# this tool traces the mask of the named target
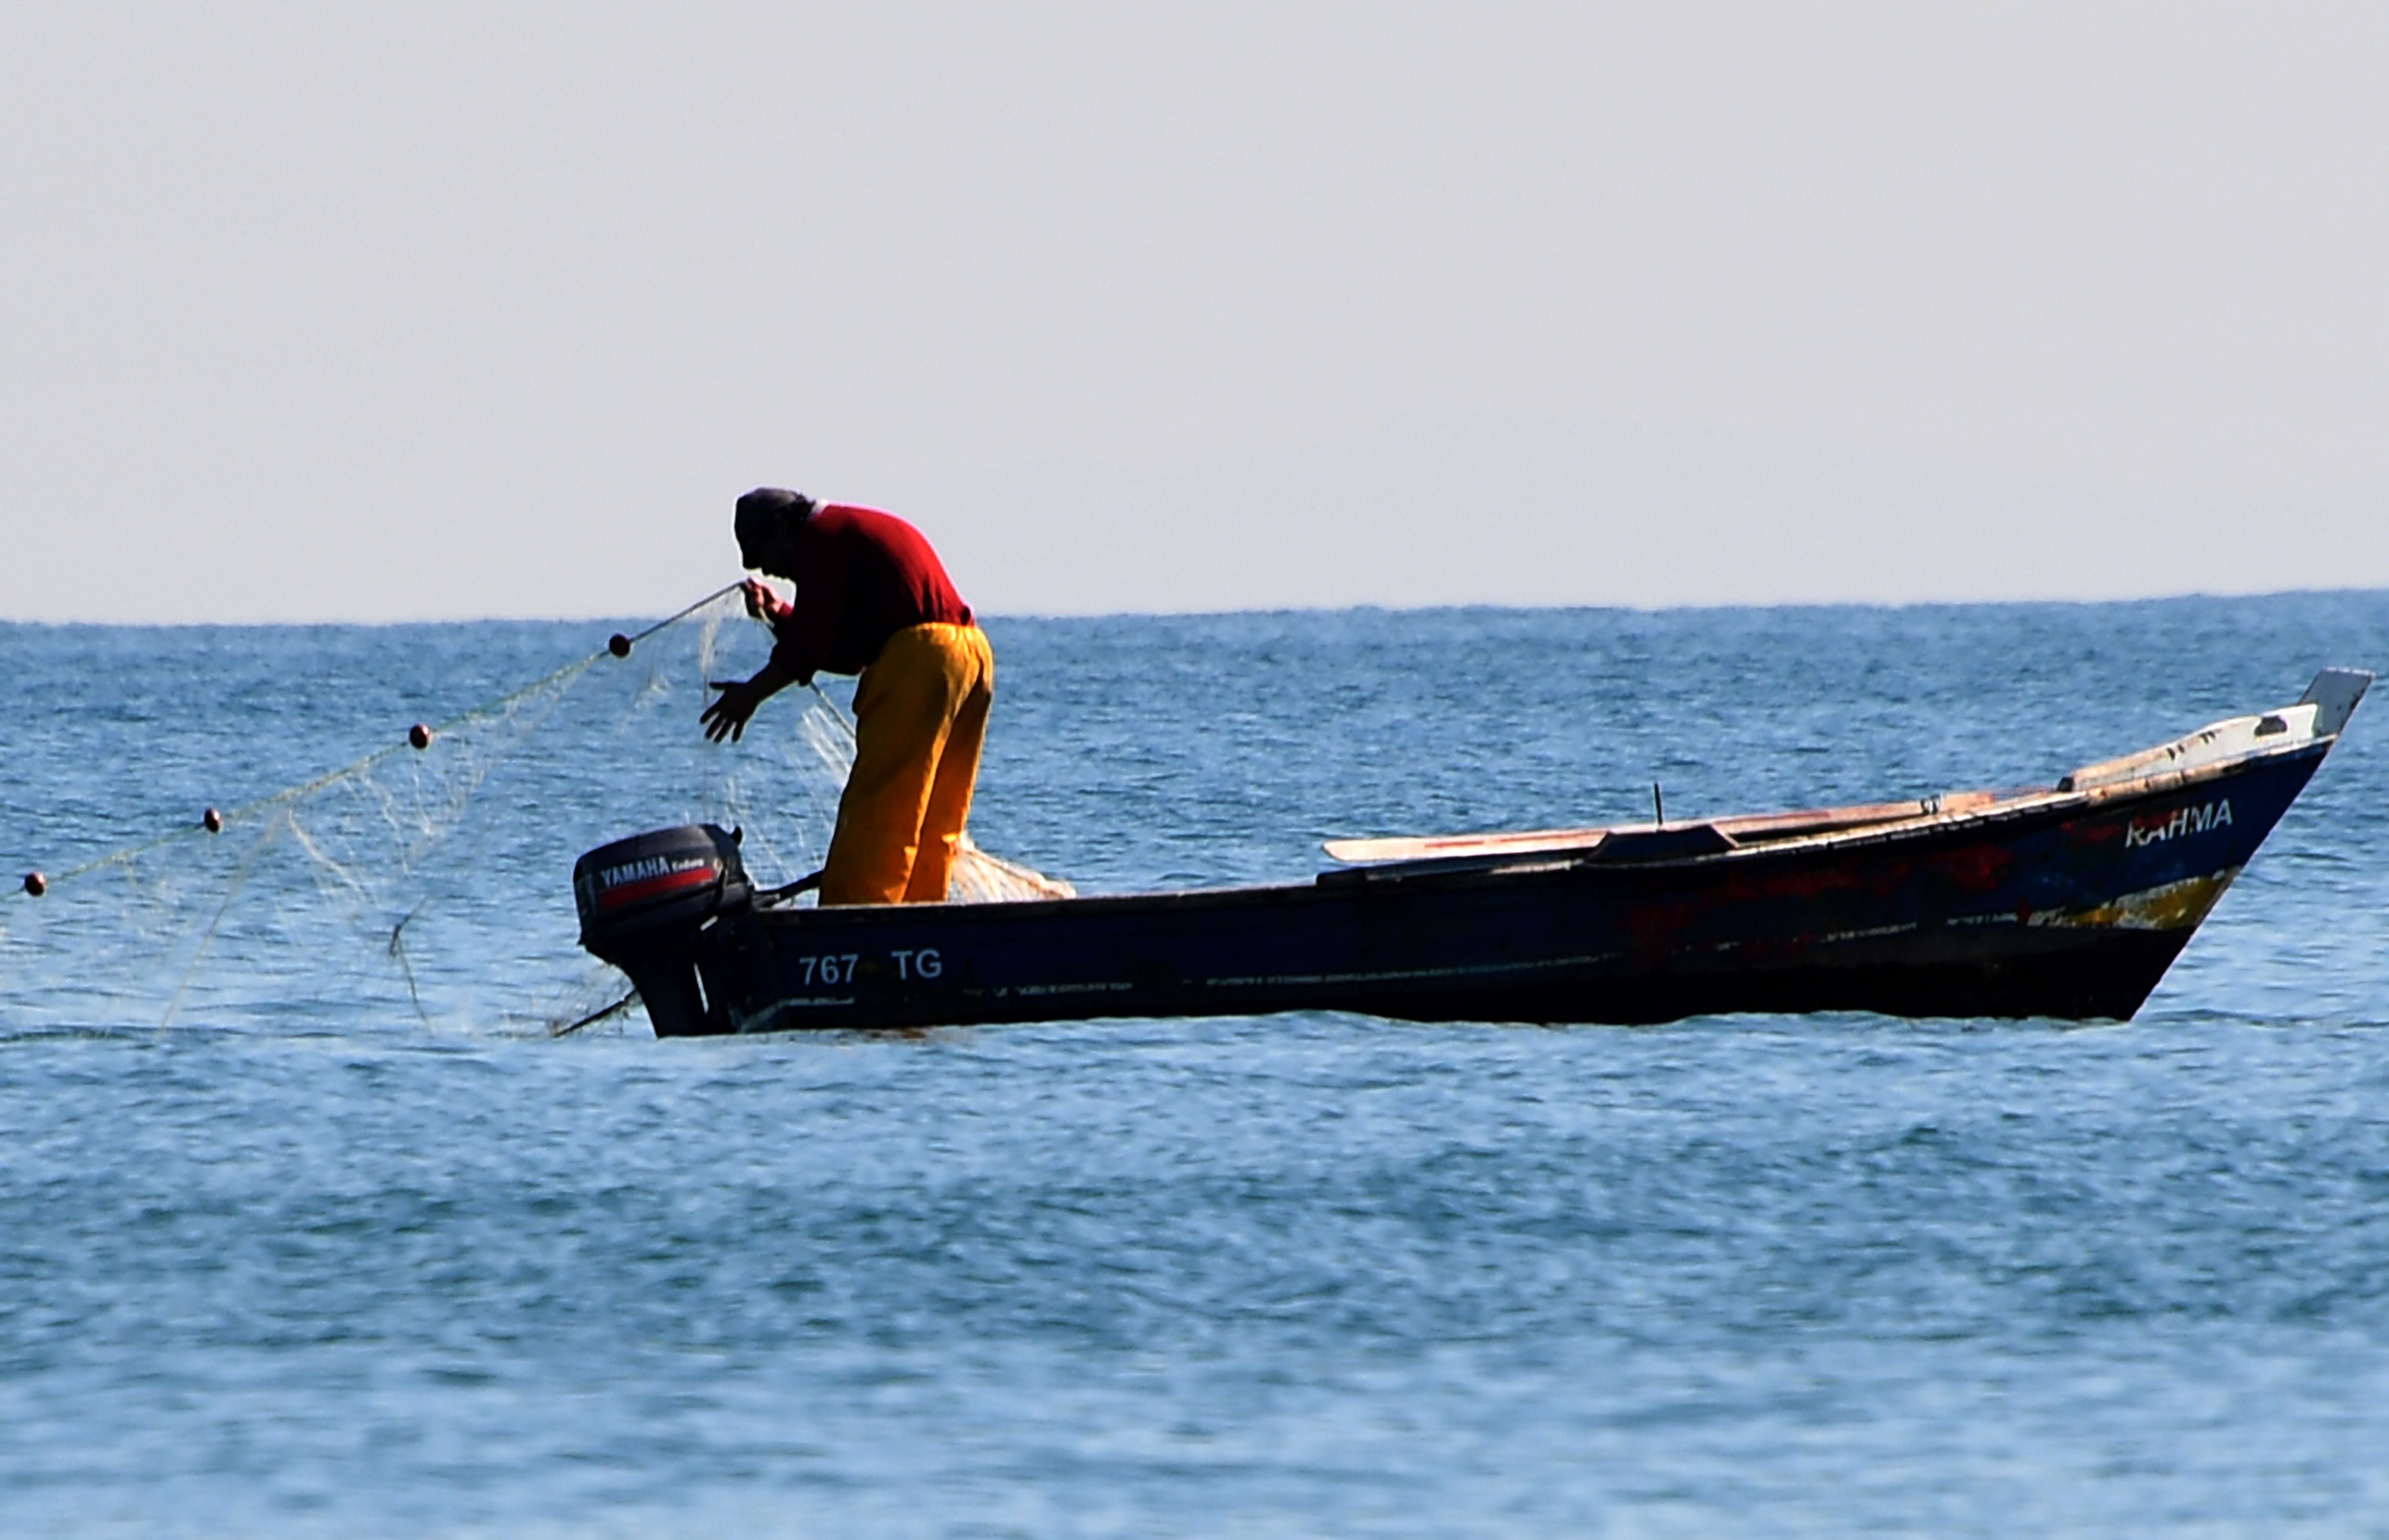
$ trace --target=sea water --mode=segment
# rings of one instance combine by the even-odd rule
[[[1637,1029],[1400,1024],[1333,1014],[659,1044],[634,1012],[560,1040],[505,1009],[570,954],[569,861],[584,844],[705,812],[686,788],[797,722],[784,697],[735,751],[704,744],[688,697],[604,730],[544,725],[470,848],[410,856],[444,947],[433,1006],[391,991],[390,952],[358,943],[352,994],[271,988],[295,931],[220,926],[174,1017],[126,1004],[187,956],[74,958],[71,927],[27,932],[22,896],[0,904],[46,974],[38,1003],[0,978],[0,1533],[140,1535],[2389,1534],[2389,699],[2370,704],[2137,1020],[2127,1025],[1744,1016]],[[2072,766],[2295,698],[2316,667],[2389,663],[2389,594],[2323,594],[2113,605],[1679,611],[1445,610],[992,622],[1000,691],[973,827],[981,843],[1098,892],[1309,878],[1322,838],[1637,820],[1661,782],[1671,818],[2050,782]],[[611,626],[489,624],[385,629],[0,629],[0,859],[55,870],[317,774],[583,653]],[[257,864],[240,896],[300,924],[348,890]]]

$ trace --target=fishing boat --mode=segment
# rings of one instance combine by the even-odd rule
[[[1871,1011],[1914,1017],[2130,1019],[2338,740],[2373,675],[2329,668],[2294,705],[2218,722],[2166,744],[2083,767],[2044,789],[1679,822],[1501,834],[1329,842],[1335,866],[1294,884],[1013,902],[820,907],[748,879],[735,832],[706,825],[657,830],[589,852],[573,875],[584,946],[628,974],[658,1036],[1337,1009],[1412,1020],[1649,1023],[1718,1012]]]

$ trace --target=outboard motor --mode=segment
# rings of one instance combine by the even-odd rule
[[[709,1008],[702,993],[696,962],[700,930],[714,917],[746,908],[753,892],[740,858],[737,834],[709,824],[656,830],[602,846],[581,856],[574,868],[574,889],[581,926],[581,945],[631,977],[658,1037],[725,1033],[730,1027],[718,1001]]]

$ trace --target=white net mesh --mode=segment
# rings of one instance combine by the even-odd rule
[[[759,884],[784,882],[820,866],[854,746],[851,724],[820,691],[786,691],[736,745],[706,745],[696,733],[707,680],[752,670],[769,641],[726,593],[642,635],[626,659],[597,651],[437,725],[418,750],[396,724],[387,748],[222,815],[220,833],[193,826],[50,871],[45,894],[0,897],[0,1030],[107,1031],[201,1023],[248,1030],[342,1031],[359,1024],[505,1033],[559,1030],[599,1011],[627,993],[626,981],[580,950],[567,879],[580,852],[644,828],[703,821],[744,830],[744,853]],[[970,848],[957,866],[952,897],[968,903],[1062,896],[1068,887]]]

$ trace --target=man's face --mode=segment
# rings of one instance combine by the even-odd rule
[[[760,534],[752,543],[742,543],[742,560],[748,569],[793,581],[793,543],[784,522]]]

